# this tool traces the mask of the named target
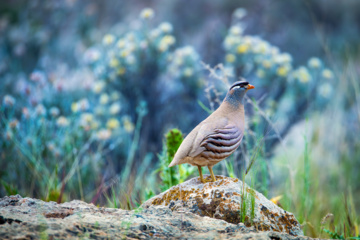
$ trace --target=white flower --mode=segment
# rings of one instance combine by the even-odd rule
[[[320,68],[321,66],[321,62],[319,58],[313,57],[310,59],[309,58],[308,65],[309,67],[314,68]]]
[[[83,113],[81,116],[81,121],[88,123],[92,122],[94,117],[93,114],[89,113]]]
[[[153,10],[150,8],[146,8],[142,10],[140,14],[140,18],[145,19],[152,19],[154,16],[155,15]]]
[[[312,80],[311,76],[308,70],[304,67],[300,67],[297,71],[296,75],[300,82],[305,83],[306,83]]]
[[[99,93],[104,89],[105,85],[106,84],[102,81],[99,81],[95,82],[93,87],[93,91],[98,94]]]
[[[46,115],[46,111],[45,107],[41,104],[38,104],[35,109],[35,113],[39,116],[43,116]]]
[[[169,47],[175,43],[176,39],[171,35],[165,35],[160,41],[160,43],[158,49],[163,52],[168,50]]]
[[[103,38],[103,44],[106,45],[110,45],[114,43],[115,39],[115,38],[114,36],[110,34],[106,34]]]
[[[323,84],[319,87],[318,92],[321,96],[325,98],[329,98],[332,93],[333,89],[331,85],[332,84],[326,83]]]
[[[102,95],[101,93],[100,100],[100,104],[104,105],[108,103],[109,99],[109,98],[108,94],[104,93]]]
[[[327,79],[330,79],[334,77],[334,75],[332,71],[328,69],[324,69],[322,72],[322,76]]]
[[[170,23],[166,22],[164,22],[159,25],[159,29],[165,33],[171,33],[173,29],[173,27]]]
[[[184,69],[183,75],[186,77],[191,77],[193,74],[193,69],[189,67],[188,67]]]
[[[69,125],[69,122],[67,118],[63,116],[61,116],[57,119],[56,124],[61,127],[65,127]]]
[[[135,128],[135,126],[131,120],[129,116],[124,116],[123,119],[123,123],[125,131],[129,133],[133,132]]]
[[[232,26],[229,30],[230,34],[235,35],[241,35],[243,32],[243,30],[240,26],[236,25],[234,26]]]
[[[90,105],[87,99],[84,98],[82,99],[78,102],[79,109],[82,111],[85,111],[89,109],[90,107]]]
[[[31,81],[35,82],[44,83],[46,81],[46,77],[44,73],[45,72],[39,71],[33,71],[35,72],[31,73],[30,78]]]
[[[135,64],[136,60],[134,56],[135,55],[130,54],[132,55],[127,56],[125,60],[127,64],[131,65]]]
[[[101,54],[100,51],[94,48],[90,48],[87,50],[86,51],[84,55],[84,59],[87,64],[90,64],[95,62],[100,59]]]
[[[234,17],[238,19],[241,19],[246,16],[247,12],[244,8],[239,8],[235,10],[233,14]]]
[[[10,107],[14,106],[15,102],[16,102],[15,98],[10,95],[5,95],[3,99],[3,105],[6,107]]]
[[[233,46],[237,44],[238,42],[236,38],[232,36],[227,36],[224,41],[224,46],[226,50],[230,50]]]
[[[190,56],[194,54],[195,52],[194,48],[191,46],[186,46],[180,49],[183,55],[186,56]]]
[[[284,54],[276,55],[274,58],[274,62],[278,64],[289,63],[293,60],[292,59],[291,55],[287,53],[282,53]]]
[[[52,117],[57,117],[59,115],[60,111],[57,107],[51,107],[50,110],[49,110]]]
[[[150,33],[150,38],[155,39],[159,37],[161,33],[162,32],[158,29],[153,29]]]
[[[111,136],[111,131],[107,129],[102,129],[98,131],[96,135],[96,137],[100,140],[108,140]]]
[[[110,114],[114,115],[119,113],[121,109],[121,105],[118,103],[114,103],[110,106],[109,110]]]
[[[123,39],[119,39],[117,43],[117,47],[120,48],[124,48],[126,44],[126,41]]]

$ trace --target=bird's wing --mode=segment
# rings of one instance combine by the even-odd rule
[[[222,159],[228,156],[233,152],[234,152],[239,145],[243,137],[243,131],[239,129],[236,125],[228,124],[228,120],[219,126],[213,129],[209,132],[210,127],[208,124],[204,123],[199,132],[205,133],[207,134],[198,134],[194,143],[195,143],[192,149],[189,154],[190,157],[195,157],[201,154],[214,158]]]

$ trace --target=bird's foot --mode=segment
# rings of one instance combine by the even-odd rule
[[[203,184],[207,182],[202,178],[199,178],[200,182],[204,183]]]

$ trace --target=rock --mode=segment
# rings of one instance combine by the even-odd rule
[[[202,216],[223,220],[229,223],[238,224],[242,222],[248,227],[253,226],[258,230],[267,231],[269,230],[277,232],[287,233],[293,236],[302,236],[303,234],[299,223],[296,219],[293,214],[282,209],[266,198],[260,193],[250,188],[239,179],[222,176],[216,176],[217,182],[207,182],[204,184],[200,182],[198,177],[192,179],[173,187],[166,191],[150,199],[141,206],[146,209],[152,206],[163,206],[167,207],[173,211],[187,211]],[[210,176],[206,176],[206,181],[210,181]]]
[[[232,238],[241,239],[309,239],[302,236],[295,237],[285,233],[269,231],[265,232],[261,232],[252,227],[246,227],[243,223],[235,224],[229,223],[225,221],[208,217],[201,217],[186,210],[180,211],[173,211],[164,206],[149,206],[145,209],[140,208],[132,211],[118,209],[104,208],[99,208],[93,205],[77,200],[61,204],[50,202],[45,202],[36,199],[26,198],[25,199],[18,195],[14,196],[6,197],[0,199],[0,239],[113,239],[147,239],[151,238],[172,239],[228,239]]]

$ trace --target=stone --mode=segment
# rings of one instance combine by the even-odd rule
[[[271,230],[276,232],[287,233],[293,236],[302,236],[303,234],[299,223],[293,214],[282,209],[269,200],[260,193],[250,188],[249,186],[238,179],[224,176],[216,176],[217,182],[210,182],[210,176],[205,176],[206,183],[201,183],[198,177],[179,184],[143,203],[142,207],[146,209],[152,206],[160,206],[167,207],[173,211],[184,211],[207,217],[223,220],[229,223],[238,224],[242,222],[248,227],[253,226],[258,230],[265,231]]]
[[[131,211],[119,209],[103,208],[99,208],[93,205],[78,200],[60,204],[52,202],[45,202],[37,199],[25,198],[17,195],[8,197],[0,198],[0,239],[111,239],[147,239],[151,238],[172,239],[310,239],[303,236],[292,236],[283,232],[265,231],[260,231],[253,227],[248,227],[242,223],[234,224],[218,219],[207,217],[200,217],[199,215],[188,212],[186,208],[178,211],[172,211],[169,207],[159,205],[136,209]]]

